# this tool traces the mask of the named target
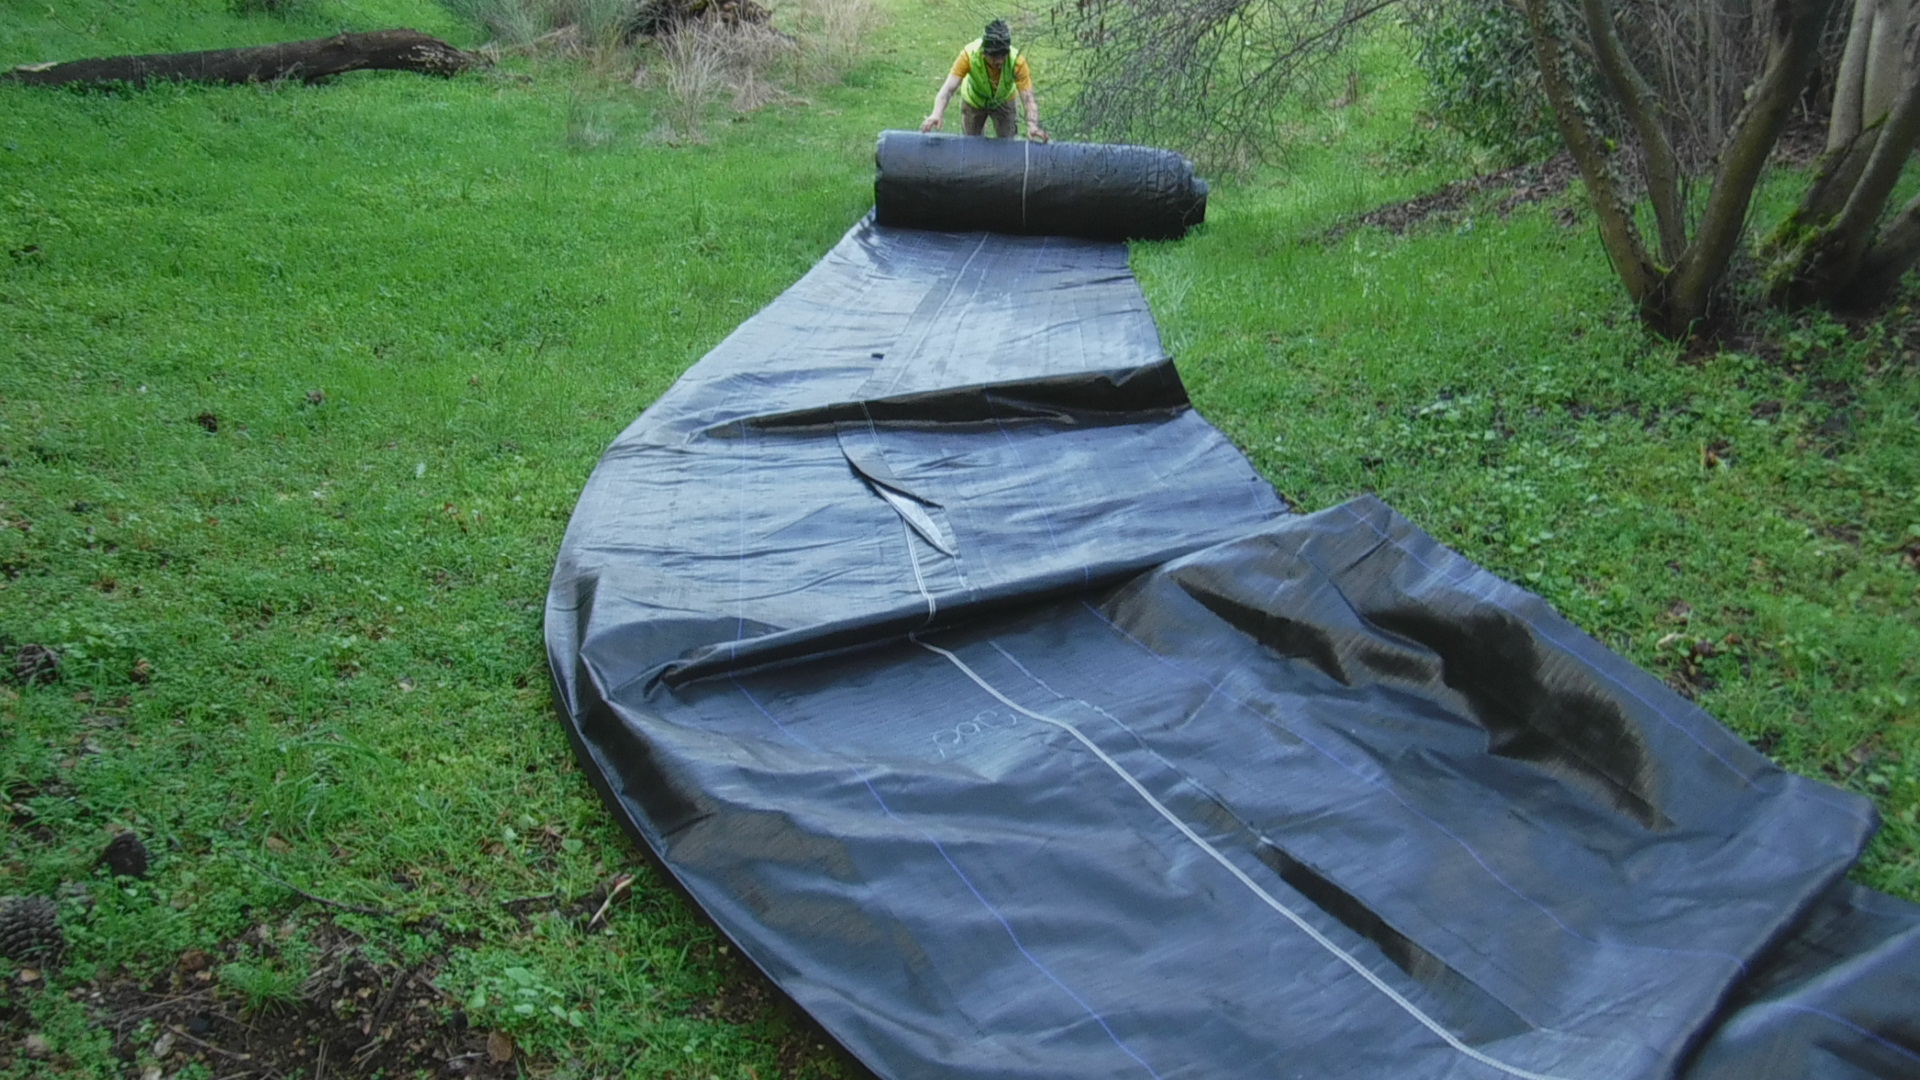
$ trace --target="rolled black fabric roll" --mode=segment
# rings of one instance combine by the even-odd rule
[[[1038,142],[890,131],[881,134],[876,153],[876,220],[880,225],[953,232],[986,231],[1022,235],[1056,235],[1108,240],[1177,238],[1204,219],[1208,185],[1194,176],[1190,161],[1171,151],[1130,145]]]

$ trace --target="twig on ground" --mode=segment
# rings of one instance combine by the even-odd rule
[[[373,1052],[386,1041],[386,1036],[381,1033],[381,1028],[401,986],[405,983],[414,979],[414,970],[409,970],[395,977],[386,989],[376,1007],[367,1031],[372,1035],[371,1040],[356,1050],[351,1061],[352,1066],[358,1070]]]
[[[378,917],[394,917],[397,913],[391,910],[351,904],[318,896],[286,881],[242,855],[235,854],[235,858],[270,880],[310,901],[352,913]]]
[[[203,989],[186,994],[167,998],[144,1005],[118,1010],[114,1013],[113,1020],[117,1029],[125,1019],[139,1016],[203,998],[211,993],[211,989]]]
[[[193,1044],[220,1055],[244,1062],[252,1062],[252,1055],[232,1051],[194,1036],[179,1025],[168,1025],[168,1029],[177,1037]]]
[[[610,907],[614,900],[629,889],[633,879],[633,875],[629,873],[618,876],[614,881],[605,899],[585,928],[590,931],[604,919]]]
[[[463,999],[439,987],[430,979],[419,978],[417,971],[414,975],[410,976],[417,985],[457,1005],[464,1005]]]

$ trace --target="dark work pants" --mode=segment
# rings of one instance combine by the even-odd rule
[[[983,135],[986,120],[991,117],[994,123],[996,137],[1009,139],[1015,135],[1016,127],[1015,99],[1010,98],[996,109],[981,109],[962,101],[962,129],[964,134],[970,136]]]

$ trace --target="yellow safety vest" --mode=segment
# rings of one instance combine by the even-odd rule
[[[989,110],[998,108],[1014,96],[1016,88],[1015,72],[1020,58],[1018,49],[1012,49],[1002,64],[1000,80],[991,79],[981,48],[982,40],[976,39],[968,45],[969,71],[962,85],[963,101],[976,108]]]

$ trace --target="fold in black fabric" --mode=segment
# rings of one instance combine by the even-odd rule
[[[1372,498],[1298,516],[1187,403],[1118,243],[889,228],[868,221],[692,369],[617,439],[589,480],[563,543],[547,608],[547,639],[557,700],[576,750],[611,808],[738,946],[865,1065],[887,1078],[1346,1077],[1756,1078],[1920,1077],[1920,910],[1843,880],[1876,824],[1865,800],[1779,770],[1695,707],[1577,630],[1534,596],[1477,568]]]

